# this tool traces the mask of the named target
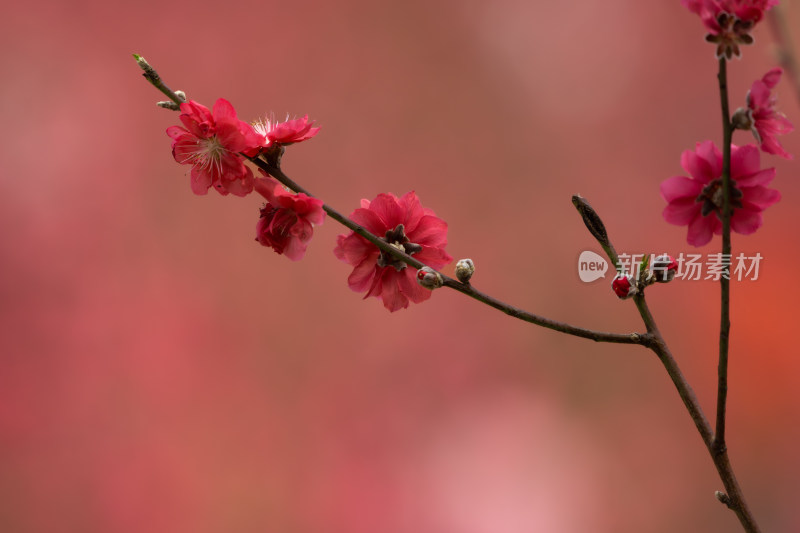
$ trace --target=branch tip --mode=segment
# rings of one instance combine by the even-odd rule
[[[572,202],[578,211],[590,232],[595,238],[601,246],[609,246],[608,236],[604,224],[599,216],[587,201],[579,195],[572,195]]]

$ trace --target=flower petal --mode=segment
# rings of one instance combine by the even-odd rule
[[[668,203],[679,199],[690,198],[693,202],[703,189],[703,185],[697,181],[683,176],[674,176],[661,183],[660,190],[662,196]]]
[[[736,187],[741,189],[769,184],[774,178],[776,174],[776,169],[774,168],[759,170],[751,174],[741,176],[737,175],[732,176],[736,183]]]
[[[740,234],[746,235],[754,233],[757,229],[761,227],[763,220],[760,210],[736,209],[731,218],[731,229]]]
[[[663,218],[669,223],[675,225],[689,225],[701,212],[702,205],[691,198],[684,198],[669,203],[664,209],[662,213]]]
[[[421,286],[416,280],[416,270],[407,267],[398,277],[398,282],[401,293],[407,297],[411,302],[420,303],[429,299],[432,295],[432,291]]]
[[[696,151],[687,150],[683,152],[681,159],[681,165],[693,178],[705,185],[712,180],[717,178],[721,175],[722,167],[721,154],[718,148],[710,141],[704,141],[696,144]]]
[[[756,209],[762,211],[768,207],[776,203],[781,199],[781,195],[779,191],[774,189],[770,189],[762,186],[755,186],[757,187],[748,188],[743,190],[743,195],[742,202],[745,207],[751,206]]]
[[[687,237],[687,241],[689,244],[697,247],[702,246],[710,242],[714,232],[714,221],[717,220],[713,214],[705,217],[698,212],[695,218],[690,222]]]
[[[409,299],[400,291],[400,282],[399,277],[403,275],[403,272],[398,272],[393,268],[389,267],[384,269],[384,273],[382,281],[381,294],[384,307],[392,312],[402,309],[407,308],[409,304]]]
[[[347,279],[348,285],[354,292],[361,292],[367,290],[376,276],[379,276],[378,269],[376,265],[375,258],[366,257],[363,261],[356,265],[352,272]]]

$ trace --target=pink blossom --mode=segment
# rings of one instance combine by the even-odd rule
[[[191,187],[194,194],[205,195],[212,185],[222,195],[230,193],[239,196],[245,196],[253,190],[253,173],[245,164],[240,152],[248,151],[259,145],[258,135],[248,123],[238,120],[234,109],[228,101],[221,98],[215,102],[212,113],[204,106],[194,101],[181,104],[181,114],[179,118],[185,127],[172,126],[167,129],[167,133],[172,139],[172,149],[175,160],[180,163],[192,165],[191,176]]]
[[[322,201],[302,193],[294,194],[288,191],[279,183],[275,179],[267,178],[255,178],[255,190],[267,199],[267,204],[262,208],[258,223],[256,240],[265,246],[271,247],[276,253],[285,255],[294,262],[303,258],[309,242],[313,236],[313,226],[322,224],[325,214]]]
[[[753,28],[763,17],[765,11],[778,4],[778,0],[681,0],[682,4],[692,12],[698,15],[709,32],[706,36],[706,40],[717,45],[716,54],[718,58],[724,57],[730,60],[733,56],[740,57],[740,45],[752,44],[753,40],[750,32]]]
[[[278,122],[273,119],[265,119],[257,122],[252,126],[255,130],[262,138],[261,146],[268,148],[277,144],[286,145],[303,141],[314,137],[319,131],[320,127],[313,127],[314,121],[308,122],[308,114],[302,118]]]
[[[361,207],[352,213],[351,218],[370,232],[436,270],[453,260],[445,251],[447,224],[436,216],[432,210],[423,207],[413,191],[399,198],[391,194],[380,194],[371,202],[365,199],[361,201]],[[348,235],[338,235],[335,257],[355,267],[348,278],[348,285],[356,292],[366,292],[365,298],[373,296],[381,299],[385,307],[391,312],[408,307],[409,302],[419,303],[430,298],[431,291],[420,286],[416,281],[417,271],[404,263],[381,251],[366,239],[353,232]]]
[[[708,243],[714,234],[721,234],[722,182],[722,152],[710,141],[697,143],[695,151],[684,151],[681,158],[681,165],[690,176],[674,176],[664,181],[660,187],[662,196],[668,203],[663,213],[666,222],[677,225],[688,225],[687,242],[694,246],[702,246]],[[761,170],[760,165],[760,153],[756,145],[737,146],[733,145],[731,155],[731,187],[730,202],[732,210],[731,229],[739,234],[752,234],[763,224],[762,211],[779,200],[781,196],[779,191],[765,187],[775,176],[775,168]]]
[[[779,68],[774,68],[764,75],[761,80],[756,80],[747,94],[748,115],[752,123],[752,130],[763,151],[781,156],[788,159],[792,159],[791,155],[785,151],[775,137],[780,134],[785,134],[793,131],[793,125],[783,114],[775,110],[776,96],[770,92],[779,82],[783,70]]]

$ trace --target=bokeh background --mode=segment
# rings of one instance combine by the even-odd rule
[[[178,116],[153,105],[162,96],[144,81],[130,53],[142,53],[173,87],[210,106],[218,96],[231,100],[242,118],[308,114],[324,128],[316,139],[288,149],[285,172],[342,212],[351,212],[362,198],[413,190],[450,225],[448,251],[477,262],[475,286],[523,308],[589,328],[625,332],[643,329],[633,304],[616,300],[605,281],[580,283],[575,263],[581,250],[599,250],[570,204],[570,195],[580,192],[599,210],[619,251],[690,253],[684,229],[663,222],[659,182],[680,173],[680,152],[721,135],[713,53],[698,19],[674,1],[537,2],[517,1],[151,1],[50,0],[8,4],[0,23],[0,225],[0,530],[7,532],[129,532],[452,533],[738,531],[736,517],[713,499],[721,484],[694,427],[656,357],[641,348],[596,344],[520,323],[452,291],[440,290],[426,303],[392,314],[347,289],[348,268],[330,253],[342,228],[330,220],[318,228],[304,261],[294,263],[253,242],[260,199],[192,195],[186,167],[174,163],[164,131]],[[800,424],[797,330],[800,174],[796,163],[765,155],[764,165],[775,166],[783,200],[766,212],[764,226],[755,236],[734,237],[734,251],[764,255],[759,279],[734,285],[728,444],[741,484],[764,531],[800,531]],[[696,281],[653,287],[647,294],[659,324],[709,416],[714,415],[719,286]],[[730,70],[731,106],[739,107],[751,82],[776,64],[774,40],[766,24]],[[798,125],[800,110],[789,83],[778,88],[782,110]],[[789,25],[800,43],[800,5],[786,3]],[[784,137],[788,151],[800,154],[800,137]],[[751,142],[748,133],[736,132],[735,143]],[[719,238],[701,253],[718,251]]]

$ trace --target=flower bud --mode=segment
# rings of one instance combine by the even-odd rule
[[[423,287],[430,290],[440,288],[443,284],[443,279],[441,275],[430,267],[425,266],[417,271],[417,282]]]
[[[748,130],[752,129],[754,122],[753,117],[752,110],[745,108],[738,108],[731,118],[731,124],[735,129]]]
[[[632,275],[628,275],[621,273],[616,276],[612,282],[612,288],[616,295],[621,299],[626,299],[638,293],[635,279]]]
[[[474,263],[471,259],[467,258],[458,261],[455,268],[455,272],[457,279],[463,283],[468,283],[472,276],[475,270]]]
[[[673,280],[677,272],[678,266],[677,262],[670,256],[666,254],[664,254],[654,258],[650,268],[656,282],[665,283]]]

